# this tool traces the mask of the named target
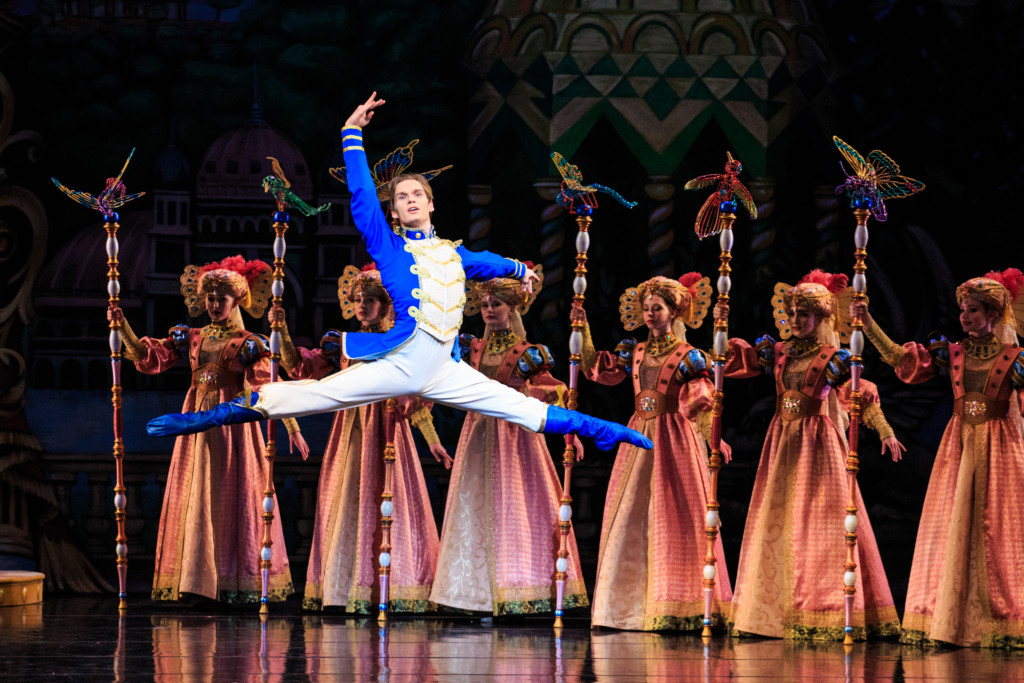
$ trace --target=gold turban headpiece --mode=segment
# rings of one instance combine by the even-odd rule
[[[998,312],[1001,322],[1005,324],[1018,336],[1024,336],[1024,299],[1021,295],[1024,284],[1024,276],[1019,269],[1011,268],[1000,272],[992,271],[981,277],[969,279],[956,288],[956,299],[958,306],[965,297],[975,299],[987,307]]]

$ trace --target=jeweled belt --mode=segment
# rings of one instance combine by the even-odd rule
[[[643,419],[650,419],[662,414],[678,412],[678,398],[665,395],[653,390],[643,390],[635,396],[635,411],[637,415]]]
[[[205,393],[225,388],[238,390],[242,389],[244,378],[243,373],[223,368],[215,364],[205,364],[194,370],[192,374],[192,386]]]
[[[964,422],[974,425],[981,424],[995,418],[1007,417],[1009,411],[1009,401],[992,399],[980,393],[974,392],[969,392],[954,401],[954,414],[960,416]]]
[[[784,420],[790,421],[816,415],[824,415],[824,401],[821,399],[808,397],[799,391],[793,390],[787,390],[777,397],[776,413]]]

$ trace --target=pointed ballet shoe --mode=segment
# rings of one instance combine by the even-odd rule
[[[147,423],[147,433],[151,436],[175,436],[200,432],[218,426],[257,421],[265,419],[263,414],[245,405],[246,397],[243,396],[228,402],[222,403],[211,410],[187,413],[172,413],[155,418]],[[258,393],[252,392],[249,405],[254,405],[258,399]]]
[[[549,406],[544,427],[544,433],[572,434],[592,438],[599,449],[609,450],[615,447],[618,443],[623,442],[645,449],[653,448],[652,441],[639,432],[619,424],[555,406]]]

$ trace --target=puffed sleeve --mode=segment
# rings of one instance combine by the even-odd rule
[[[619,342],[614,351],[595,351],[595,358],[593,367],[585,371],[587,378],[598,383],[606,385],[616,385],[627,379],[633,360],[633,354],[637,343],[635,339],[628,338]]]
[[[1024,348],[1018,354],[1017,358],[1010,370],[1010,380],[1015,388],[1020,389],[1024,386]]]
[[[701,350],[694,348],[689,351],[684,356],[676,370],[675,374],[677,379],[681,382],[686,382],[698,377],[709,377],[709,372],[710,362],[707,355]]]
[[[245,369],[245,380],[249,388],[256,390],[271,380],[270,370],[271,368],[269,343],[266,337],[260,334],[251,334],[243,343],[239,351],[238,357]]]
[[[752,346],[744,340],[739,338],[732,338],[728,340],[728,352],[723,374],[729,378],[747,378],[756,376],[760,374],[770,374],[774,363],[775,347],[775,341],[768,334],[757,339],[756,346]]]
[[[547,346],[540,344],[536,344],[526,348],[518,360],[514,371],[516,376],[526,381],[522,392],[527,395],[549,404],[564,406],[567,389],[566,385],[552,375],[550,371],[554,367],[555,361],[553,355]]]
[[[330,330],[322,337],[320,349],[309,349],[301,347],[296,347],[298,361],[293,366],[287,370],[289,377],[294,380],[305,379],[320,379],[334,373],[340,369],[340,345],[341,333],[336,330]]]
[[[190,327],[178,325],[171,328],[167,338],[160,340],[148,337],[144,337],[137,342],[142,346],[136,350],[137,357],[132,359],[138,371],[147,374],[157,374],[165,371],[176,365],[181,358],[187,357]]]
[[[852,354],[848,349],[841,348],[836,351],[829,360],[826,366],[825,373],[826,382],[833,387],[837,387],[846,382],[850,375],[850,369]]]
[[[873,382],[861,378],[859,384],[860,388],[862,411],[862,422],[868,427],[876,432],[881,440],[894,436],[894,432],[887,420],[881,408],[880,398],[877,387]],[[848,413],[850,409],[850,395],[852,388],[851,382],[847,380],[837,389],[837,395],[841,408]]]
[[[931,341],[928,347],[912,342],[903,345],[904,354],[901,359],[900,365],[895,368],[897,377],[902,381],[911,384],[921,383],[939,374],[947,374],[949,366],[949,343],[946,337],[940,337]]]
[[[713,403],[713,393],[714,387],[705,373],[692,376],[689,380],[682,384],[679,396],[679,410],[686,418],[697,423],[705,437],[710,439],[710,422],[709,418]]]

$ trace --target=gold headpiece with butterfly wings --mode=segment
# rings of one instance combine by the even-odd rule
[[[201,272],[202,268],[195,265],[188,265],[180,277],[180,290],[191,317],[197,317],[206,311],[206,304],[199,291],[200,282],[209,273],[225,272],[230,274],[231,284],[235,286],[242,285],[246,290],[238,305],[254,318],[263,317],[272,297],[273,272],[268,265],[252,276],[251,282],[245,275],[229,267]]]
[[[687,326],[695,329],[701,326],[711,304],[712,291],[709,277],[703,277],[689,285],[684,285],[677,280],[661,276],[657,276],[628,289],[620,297],[619,311],[621,320],[626,330],[633,330],[644,325],[642,306],[645,298],[652,294],[657,294],[679,309],[677,314]]]
[[[464,315],[469,316],[479,313],[483,296],[494,295],[516,309],[520,315],[525,315],[537,298],[543,286],[544,275],[542,264],[531,267],[539,279],[534,283],[532,293],[524,292],[521,280],[510,278],[496,278],[484,281],[478,281],[466,280],[466,302],[464,308]]]
[[[781,339],[786,340],[793,335],[790,318],[791,309],[798,305],[803,306],[812,310],[830,324],[841,342],[849,342],[852,329],[849,308],[856,291],[851,287],[844,288],[838,294],[834,294],[823,285],[815,283],[805,283],[793,286],[782,282],[776,282],[771,303],[774,320]]]
[[[1020,296],[1017,300],[1013,302],[1009,308],[1011,312],[1010,318],[1007,322],[1019,337],[1024,337],[1024,296]]]
[[[338,280],[338,296],[343,316],[347,320],[355,317],[355,306],[354,297],[357,291],[365,291],[381,300],[382,305],[386,310],[382,312],[384,320],[389,320],[393,318],[393,309],[391,297],[382,284],[379,271],[375,269],[363,270],[353,265],[349,265],[344,268],[343,273]]]

